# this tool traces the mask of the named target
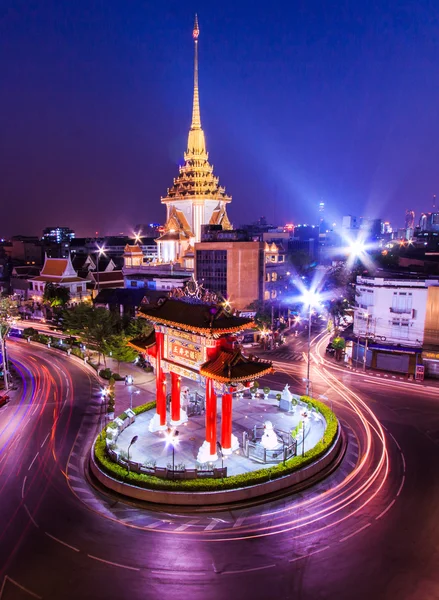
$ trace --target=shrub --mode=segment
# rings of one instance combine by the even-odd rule
[[[106,452],[106,429],[95,441],[95,458],[101,469],[115,479],[141,487],[154,490],[184,491],[199,492],[225,490],[260,484],[291,473],[304,467],[315,461],[326,452],[335,440],[338,429],[338,422],[333,412],[324,404],[305,396],[300,399],[305,403],[310,402],[314,408],[318,408],[325,419],[327,424],[324,436],[313,448],[305,452],[305,456],[296,456],[289,459],[285,462],[272,467],[268,467],[255,471],[227,477],[223,479],[205,478],[189,480],[167,480],[143,473],[128,472],[126,468],[110,460]],[[139,414],[155,407],[155,401],[133,408],[134,413]],[[303,424],[299,423],[297,433]]]
[[[112,373],[110,368],[104,368],[99,371],[99,376],[103,378],[103,379],[110,380]]]
[[[277,393],[276,396],[276,400],[279,401],[281,400],[282,396],[280,393]]]
[[[42,344],[43,344],[47,345],[51,340],[49,337],[43,334],[39,334],[38,337],[37,341]]]
[[[78,348],[74,347],[76,348],[72,348],[71,353],[72,354],[75,356],[80,358],[83,359],[83,355],[82,351]]]
[[[265,386],[263,389],[264,394],[267,395],[269,394],[271,390],[270,389],[268,386]]]
[[[34,340],[35,339],[36,341],[39,335],[37,330],[31,327],[30,327],[23,329],[23,337],[27,338],[29,337]]]

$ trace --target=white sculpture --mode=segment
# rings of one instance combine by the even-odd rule
[[[273,429],[273,424],[269,421],[264,422],[264,433],[261,439],[261,444],[264,448],[269,449],[273,449],[278,448],[279,444],[276,433]]]
[[[284,400],[285,400],[291,403],[293,396],[289,390],[289,386],[290,385],[286,384],[284,390],[283,388],[281,399]]]

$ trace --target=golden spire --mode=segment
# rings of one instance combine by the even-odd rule
[[[191,129],[197,129],[201,128],[201,124],[199,102],[198,77],[198,45],[199,29],[197,15],[196,13],[193,31],[194,47],[194,86],[193,105],[192,120]]]
[[[193,102],[192,121],[188,139],[188,153],[197,155],[206,154],[204,133],[201,128],[201,124],[199,100],[198,75],[198,46],[199,28],[197,15],[195,15],[195,21],[192,35],[194,40],[194,85]]]

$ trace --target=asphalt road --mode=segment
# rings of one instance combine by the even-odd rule
[[[439,598],[438,551],[438,473],[439,413],[437,406],[438,391],[395,380],[387,382],[312,364],[314,395],[326,395],[343,424],[348,438],[348,449],[340,468],[324,481],[299,494],[258,505],[219,511],[185,512],[177,509],[160,512],[104,496],[87,482],[84,476],[84,457],[101,420],[100,388],[81,364],[58,353],[21,342],[10,341],[8,349],[24,383],[7,407],[0,410],[0,493],[1,505],[0,536],[0,600],[35,598],[155,599],[182,596],[196,600],[229,598],[354,599],[376,598],[421,599]],[[276,360],[277,372],[266,381],[273,387],[290,383],[292,391],[302,391],[306,363]]]

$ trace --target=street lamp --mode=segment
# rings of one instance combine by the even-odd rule
[[[140,394],[140,390],[132,390],[134,389],[130,390],[130,409],[132,409],[132,401],[133,393],[137,395],[138,394]]]
[[[222,464],[222,469],[224,469],[224,456],[222,446],[220,442],[218,440],[217,442],[217,448],[221,456]]]
[[[138,439],[138,435],[135,435],[131,440],[130,445],[129,443],[127,454],[128,470],[129,472],[129,454],[131,446],[136,443]]]
[[[309,396],[310,388],[310,358],[311,336],[311,328],[312,312],[312,308],[318,304],[320,300],[319,294],[314,290],[305,290],[302,295],[302,304],[308,308],[308,337],[307,360],[307,378],[306,395]]]
[[[305,449],[305,420],[302,420],[302,431],[303,429],[302,438],[302,457],[304,457]]]
[[[178,437],[179,431],[168,426],[168,428],[165,434],[166,447],[171,444],[172,448],[172,469],[173,473],[172,477],[174,480],[175,464],[175,447],[178,446],[179,441]]]
[[[102,255],[105,255],[105,250],[104,246],[99,246],[97,243],[97,248],[95,252],[97,258],[96,265],[97,285],[97,293],[99,294],[100,290],[99,271],[99,260]]]

